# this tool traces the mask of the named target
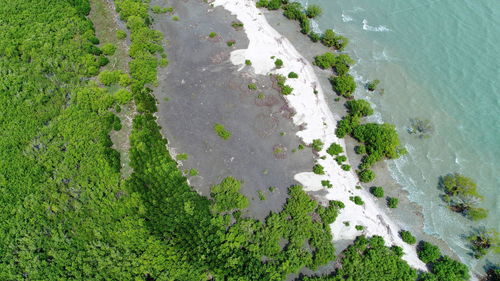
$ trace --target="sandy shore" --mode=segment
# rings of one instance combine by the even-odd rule
[[[235,15],[242,22],[250,43],[247,49],[239,49],[231,53],[231,60],[233,64],[243,67],[246,59],[251,60],[255,73],[263,75],[271,73],[278,73],[286,76],[292,71],[299,75],[299,79],[287,79],[286,84],[294,88],[293,94],[286,96],[289,105],[295,109],[297,113],[292,119],[297,126],[304,125],[305,129],[296,133],[306,143],[311,143],[315,139],[321,139],[327,148],[333,142],[338,143],[345,147],[344,141],[335,136],[335,126],[340,117],[332,113],[328,107],[321,86],[311,65],[294,47],[289,41],[269,25],[261,11],[256,8],[254,0],[215,0],[214,5],[223,7]],[[400,228],[387,214],[376,205],[372,196],[364,189],[359,190],[354,187],[359,184],[357,177],[352,171],[348,172],[342,170],[332,157],[327,154],[324,148],[319,156],[327,156],[325,160],[318,159],[318,163],[325,167],[325,175],[317,175],[311,172],[303,172],[295,175],[295,179],[301,183],[306,191],[315,191],[322,190],[327,193],[326,198],[330,200],[339,200],[345,203],[346,207],[331,226],[334,240],[340,240],[353,239],[360,234],[364,234],[368,236],[377,235],[384,237],[387,245],[396,245],[402,247],[405,253],[403,257],[411,266],[418,269],[425,270],[425,266],[418,258],[414,247],[403,242],[398,235]],[[361,206],[355,205],[348,197],[356,195],[361,196],[365,203]],[[334,187],[328,190],[321,186],[321,180],[330,180]],[[273,57],[283,59],[284,66],[276,70]],[[356,231],[355,225],[364,225],[364,231]],[[349,221],[349,226],[344,225],[345,221]]]

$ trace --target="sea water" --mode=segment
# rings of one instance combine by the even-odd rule
[[[350,0],[301,0],[302,4],[319,4],[323,9],[323,14],[312,26],[319,31],[331,28],[350,39],[350,44],[346,50],[357,62],[351,72],[358,82],[357,98],[365,98],[371,102],[377,113],[370,121],[395,123],[403,143],[409,152],[405,157],[388,163],[393,176],[409,193],[410,199],[422,206],[425,219],[425,232],[442,238],[461,259],[478,273],[487,262],[500,263],[499,256],[491,254],[479,261],[471,257],[464,236],[469,234],[474,228],[483,226],[500,231],[499,179],[500,163],[500,0]],[[479,192],[485,197],[480,206],[489,210],[489,218],[479,222],[471,222],[462,216],[447,209],[439,198],[438,181],[439,176],[457,171],[477,181]],[[411,117],[430,121],[433,131],[429,138],[419,138],[408,133]],[[370,93],[363,87],[366,82],[378,78],[383,92]]]

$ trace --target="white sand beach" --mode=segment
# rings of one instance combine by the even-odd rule
[[[334,240],[352,239],[361,234],[368,236],[379,235],[385,239],[387,246],[396,245],[402,247],[405,253],[403,257],[412,267],[422,270],[426,270],[425,264],[418,259],[415,248],[403,242],[399,236],[400,227],[380,208],[376,204],[373,196],[363,189],[359,190],[354,187],[359,184],[357,177],[353,171],[347,172],[341,169],[331,156],[326,153],[326,148],[333,142],[340,144],[345,148],[344,139],[338,139],[335,135],[336,124],[340,117],[332,113],[327,105],[323,91],[311,64],[296,50],[291,42],[276,31],[273,27],[269,25],[261,10],[255,7],[255,0],[216,0],[212,4],[223,7],[235,15],[244,25],[244,29],[250,41],[248,48],[233,51],[231,55],[232,64],[244,66],[245,59],[250,59],[256,74],[266,75],[270,73],[278,73],[286,76],[292,71],[298,74],[299,79],[287,79],[286,84],[294,89],[293,93],[285,97],[289,104],[297,112],[293,119],[296,126],[305,125],[305,129],[296,133],[306,143],[311,143],[315,139],[321,139],[325,145],[319,156],[327,155],[326,160],[318,159],[318,163],[325,167],[325,175],[317,175],[310,171],[305,171],[294,176],[301,183],[306,191],[313,191],[322,189],[328,192],[326,198],[330,200],[339,200],[345,203],[345,207],[335,222],[331,225]],[[365,201],[364,205],[355,205],[348,197],[359,195]],[[283,60],[285,66],[276,70],[272,56]],[[333,184],[333,188],[327,189],[321,185],[321,180],[328,180]],[[354,225],[364,225],[364,231],[355,230]],[[343,221],[349,221],[351,226],[345,226]]]

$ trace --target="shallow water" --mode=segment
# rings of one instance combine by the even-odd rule
[[[493,0],[474,1],[470,0],[410,0],[406,1],[390,0],[371,1],[367,0],[348,1],[340,0],[302,0],[301,3],[319,4],[325,11],[314,26],[320,30],[331,28],[351,39],[347,52],[358,61],[352,72],[359,82],[356,96],[368,99],[374,106],[377,112],[371,121],[382,121],[396,124],[402,140],[409,152],[407,156],[389,163],[390,169],[394,177],[410,194],[410,199],[422,206],[425,219],[425,231],[445,240],[463,261],[479,271],[486,261],[500,263],[499,256],[490,255],[478,262],[470,257],[463,236],[469,233],[473,227],[484,226],[500,231],[500,210],[498,190],[500,179],[495,171],[500,171],[500,164],[495,160],[500,159],[500,119],[500,2]],[[490,214],[487,219],[478,223],[472,223],[459,215],[451,212],[439,200],[437,187],[438,177],[451,172],[461,172],[477,181],[479,192],[486,197],[481,207],[489,209]],[[411,118],[429,119],[434,130],[430,138],[420,139],[406,132]],[[369,93],[361,86],[371,79],[380,79],[384,94]]]

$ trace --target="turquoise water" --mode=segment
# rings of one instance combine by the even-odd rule
[[[351,39],[347,52],[358,61],[352,73],[361,85],[368,80],[381,79],[380,87],[385,90],[383,95],[366,92],[362,87],[358,87],[357,97],[367,98],[374,106],[378,114],[373,119],[396,124],[402,140],[410,153],[403,158],[389,163],[393,176],[410,194],[410,199],[422,206],[425,218],[425,231],[444,239],[463,261],[479,271],[487,260],[499,263],[499,257],[491,255],[478,262],[469,256],[463,236],[471,231],[471,227],[484,226],[500,231],[500,210],[498,189],[500,185],[500,163],[500,90],[500,1],[496,0],[381,0],[377,1],[369,0],[346,1],[342,0],[308,0],[301,3],[318,4],[324,8],[324,15],[317,20],[317,27],[321,30],[333,27],[335,31]],[[478,223],[472,223],[459,215],[449,211],[438,198],[437,182],[439,176],[451,172],[460,172],[474,179],[485,199],[481,206],[490,210],[489,218]],[[435,130],[429,139],[420,139],[407,133],[410,118],[430,119]]]

